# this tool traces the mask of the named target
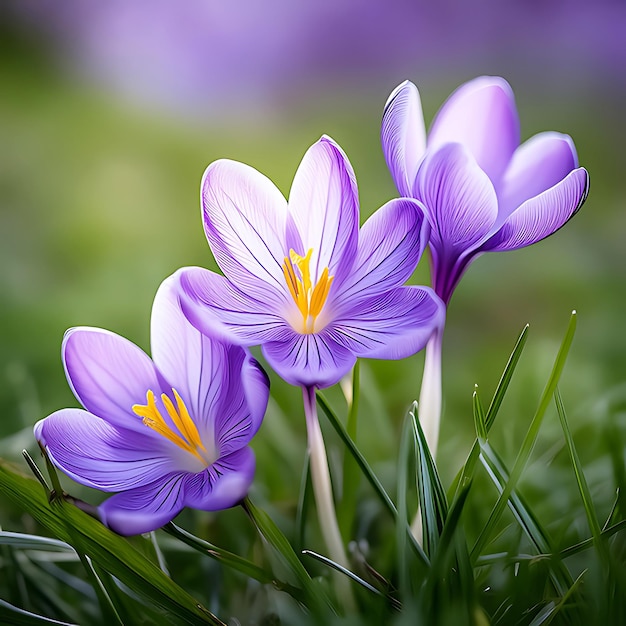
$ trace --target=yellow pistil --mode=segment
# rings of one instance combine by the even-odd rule
[[[315,322],[322,310],[327,299],[334,276],[329,276],[328,268],[324,269],[315,286],[312,285],[309,267],[313,249],[309,249],[304,257],[298,254],[291,248],[289,257],[284,258],[283,270],[286,282],[293,299],[302,315],[303,324],[301,333],[306,334],[315,333]],[[296,267],[300,276],[296,276]]]
[[[134,413],[143,418],[143,423],[167,439],[194,456],[207,466],[207,459],[201,455],[200,451],[207,453],[206,449],[202,442],[197,428],[190,416],[182,399],[175,389],[172,389],[176,402],[176,408],[172,401],[164,392],[161,396],[162,402],[178,433],[167,423],[157,408],[154,392],[148,390],[146,396],[146,405],[133,405],[132,409]]]

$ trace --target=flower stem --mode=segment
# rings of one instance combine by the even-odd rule
[[[326,452],[317,414],[315,387],[303,387],[303,397],[308,439],[308,444],[311,478],[321,531],[331,559],[344,568],[349,569],[348,561],[336,517],[330,476]],[[341,574],[337,573],[336,577],[338,594],[347,608],[353,606],[353,600],[349,581]]]
[[[426,347],[424,369],[418,407],[420,424],[423,430],[431,455],[435,458],[438,444],[442,399],[442,372],[441,361],[443,329],[438,329],[433,334]]]

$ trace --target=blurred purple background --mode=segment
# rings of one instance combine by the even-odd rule
[[[159,281],[183,265],[214,266],[199,220],[198,186],[204,169],[214,158],[234,158],[258,168],[287,193],[302,153],[324,132],[344,147],[357,173],[363,219],[397,193],[384,162],[379,137],[382,109],[390,91],[407,78],[421,89],[427,126],[446,96],[461,83],[482,74],[504,75],[515,91],[523,138],[547,129],[570,133],[591,178],[591,194],[584,208],[569,226],[533,249],[480,258],[463,279],[449,313],[446,361],[450,377],[447,400],[450,411],[466,411],[469,389],[498,375],[516,332],[530,321],[550,351],[573,307],[581,312],[577,341],[580,358],[571,368],[575,405],[584,393],[623,384],[626,369],[625,282],[626,182],[623,153],[626,136],[626,0],[476,0],[468,2],[410,0],[255,0],[6,0],[0,4],[0,277],[0,414],[17,417],[0,424],[0,433],[31,427],[33,420],[72,401],[58,356],[61,338],[66,327],[86,324],[110,328],[147,347],[149,309]],[[402,414],[401,398],[415,389],[414,371],[401,362],[378,367],[389,403]],[[22,397],[40,405],[21,408]]]
[[[624,91],[626,60],[626,3],[622,0],[475,0],[471,2],[410,0],[318,0],[309,3],[290,0],[187,0],[183,3],[164,0],[110,0],[101,3],[82,0],[15,0],[4,4],[4,19],[20,25],[24,34],[47,45],[54,60],[87,82],[113,90],[127,98],[184,111],[225,111],[270,106],[319,96],[332,86],[338,93],[383,86],[380,97],[406,77],[419,84],[438,82],[438,76],[457,83],[482,73],[504,74],[512,84],[529,81],[544,88],[577,94],[582,90],[611,86],[612,90]]]

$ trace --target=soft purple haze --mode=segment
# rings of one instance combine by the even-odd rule
[[[76,397],[85,409],[68,408],[57,411],[35,425],[35,436],[45,447],[53,463],[79,483],[108,492],[118,492],[100,505],[99,514],[104,523],[122,535],[139,534],[154,530],[169,522],[186,506],[209,511],[231,507],[244,498],[253,479],[255,467],[254,455],[248,444],[260,426],[268,400],[269,381],[257,362],[242,348],[207,338],[190,325],[180,309],[175,288],[179,280],[173,275],[162,284],[154,300],[151,326],[152,360],[138,347],[119,335],[97,328],[72,328],[65,335],[62,352],[67,379]]]
[[[352,368],[357,357],[399,359],[421,350],[434,330],[443,324],[443,305],[428,287],[402,286],[414,270],[427,243],[429,228],[418,202],[408,199],[394,199],[382,207],[359,229],[359,208],[355,175],[345,153],[329,137],[323,137],[307,151],[295,175],[288,202],[270,180],[251,167],[229,160],[218,160],[209,166],[202,180],[202,205],[205,234],[224,277],[199,267],[181,270],[182,307],[192,322],[206,334],[217,334],[243,345],[262,345],[264,357],[280,376],[294,385],[324,387],[334,384]]]
[[[229,106],[256,108],[260,102],[276,102],[302,94],[314,94],[320,85],[335,84],[340,89],[360,84],[396,82],[404,75],[431,81],[442,73],[465,76],[486,71],[506,73],[508,77],[532,76],[532,84],[550,84],[558,76],[559,89],[619,79],[626,64],[626,5],[618,0],[574,1],[483,0],[476,2],[405,0],[373,2],[320,0],[311,3],[286,0],[211,2],[201,0],[173,3],[166,0],[113,0],[103,3],[68,0],[19,1],[8,4],[37,40],[50,40],[53,54],[88,80],[149,103],[163,103],[198,110],[227,110]]]

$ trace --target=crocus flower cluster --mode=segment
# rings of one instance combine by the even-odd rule
[[[115,494],[98,507],[102,521],[121,534],[145,533],[164,525],[187,506],[210,511],[235,505],[245,496],[254,476],[254,456],[248,445],[261,424],[270,393],[268,379],[246,347],[260,345],[266,361],[287,382],[302,387],[313,484],[321,528],[332,558],[341,565],[348,565],[336,520],[328,466],[316,409],[315,389],[333,385],[349,372],[359,357],[394,359],[408,357],[428,345],[419,412],[433,453],[436,447],[441,400],[441,343],[446,309],[455,288],[471,261],[484,252],[516,249],[543,239],[565,224],[581,206],[588,192],[588,173],[579,166],[571,138],[557,133],[541,133],[519,146],[519,124],[511,89],[503,79],[482,77],[460,87],[441,108],[427,138],[417,89],[406,81],[390,97],[383,116],[382,139],[385,156],[401,196],[380,207],[360,228],[356,179],[348,158],[335,142],[325,135],[308,149],[297,171],[287,200],[270,180],[250,166],[227,160],[216,161],[207,168],[200,187],[204,231],[222,275],[197,267],[183,268],[165,281],[157,292],[152,311],[152,360],[138,347],[118,335],[96,328],[74,328],[66,333],[62,353],[67,379],[83,409],[62,409],[36,424],[35,434],[53,462],[76,481]],[[405,285],[428,244],[431,252],[433,288]]]
[[[67,332],[63,342],[62,355],[68,381],[75,395],[85,410],[71,408],[59,410],[36,424],[35,435],[55,464],[79,483],[108,492],[118,492],[99,506],[101,520],[120,534],[129,535],[155,530],[170,521],[186,506],[211,511],[230,507],[245,497],[254,475],[255,459],[248,444],[260,425],[268,402],[269,385],[266,375],[255,360],[241,347],[226,344],[204,336],[186,320],[178,304],[176,274],[162,284],[154,300],[151,325],[152,360],[138,347],[119,335],[98,328],[73,328]]]

